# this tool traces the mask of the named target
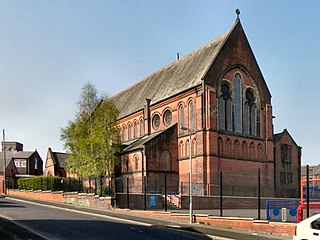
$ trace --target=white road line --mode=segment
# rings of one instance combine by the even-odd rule
[[[39,203],[36,203],[24,200],[7,197],[6,198],[14,201],[18,201],[36,205],[40,206],[49,207],[51,208],[63,210],[71,212],[79,213],[83,214],[88,215],[105,218],[107,219],[119,221],[133,224],[145,226],[152,226],[152,224],[145,223],[132,220],[118,218],[104,215],[100,214],[92,213],[87,212],[78,210],[65,208],[61,207],[48,205]]]
[[[207,236],[214,240],[234,240],[236,239],[226,238],[225,238],[217,236],[209,235],[205,235]]]

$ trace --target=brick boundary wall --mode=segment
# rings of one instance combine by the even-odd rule
[[[228,229],[239,229],[243,230],[264,232],[266,233],[293,236],[295,231],[296,223],[285,223],[256,220],[252,218],[242,218],[220,217],[215,217],[206,215],[194,214],[194,222],[202,224],[220,227]],[[47,201],[71,204],[81,206],[103,209],[111,209],[114,203],[114,199],[110,197],[100,197],[93,194],[75,193],[69,193],[46,191],[15,190],[10,189],[8,191],[8,195],[17,196]],[[185,222],[189,222],[189,214],[180,214],[167,212],[155,211],[132,210],[124,209],[113,209],[114,211],[121,212],[125,212],[132,215],[139,215],[149,217],[171,220],[176,220]]]

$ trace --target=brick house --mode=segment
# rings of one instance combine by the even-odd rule
[[[5,154],[3,154],[3,150],[0,154],[0,173],[2,177],[2,181],[3,183],[4,156],[5,155],[6,163],[5,172],[8,187],[12,187],[16,186],[17,180],[22,177],[38,176],[43,174],[43,162],[37,150],[33,151],[23,151],[23,144],[16,142],[5,142]],[[0,188],[0,192],[3,192],[3,184],[1,184]]]
[[[124,146],[124,150],[121,156],[122,162],[121,175],[129,179],[133,191],[139,192],[143,191],[143,180],[150,191],[158,189],[154,184],[161,185],[165,175],[170,186],[181,194],[188,193],[190,154],[192,159],[192,182],[194,187],[193,191],[199,195],[218,195],[216,187],[219,183],[219,173],[223,172],[224,184],[231,186],[256,187],[258,180],[258,170],[261,174],[261,182],[265,195],[272,196],[292,197],[290,191],[284,194],[281,190],[287,188],[286,182],[281,180],[284,175],[282,159],[278,155],[284,145],[290,145],[292,150],[290,169],[293,181],[289,183],[291,189],[299,189],[299,176],[301,149],[286,130],[280,135],[274,135],[273,129],[271,95],[243,29],[239,17],[229,31],[183,57],[163,67],[132,86],[111,97],[120,112],[118,124]]]
[[[68,154],[66,153],[57,152],[53,152],[51,148],[48,148],[44,173],[45,176],[55,176],[66,177],[67,175],[66,169],[67,165],[67,160]]]

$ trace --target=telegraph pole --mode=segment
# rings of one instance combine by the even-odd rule
[[[3,128],[3,172],[4,180],[3,184],[4,190],[3,188],[4,194],[6,194],[6,173],[5,175],[6,169],[6,158],[5,143],[5,131]]]

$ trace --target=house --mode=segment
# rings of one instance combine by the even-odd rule
[[[53,152],[51,148],[48,148],[47,154],[45,167],[44,174],[46,176],[57,176],[66,177],[67,175],[66,169],[67,165],[67,160],[68,154],[59,152]]]
[[[173,193],[188,194],[190,167],[190,158],[192,162],[192,182],[194,195],[217,195],[221,173],[223,177],[223,183],[239,195],[248,195],[255,190],[260,176],[263,195],[287,197],[294,197],[291,191],[281,191],[286,188],[299,189],[301,149],[286,130],[281,135],[274,135],[271,95],[252,50],[239,18],[239,16],[230,30],[199,48],[156,71],[139,82],[111,97],[120,112],[118,120],[118,126],[123,142],[121,176],[130,186],[130,191],[143,193],[144,185],[149,192],[162,191],[165,178]],[[290,163],[280,157],[281,151],[291,151]],[[289,186],[284,179],[290,179]],[[284,146],[291,146],[285,150]]]
[[[18,178],[25,177],[38,176],[43,174],[43,162],[37,150],[33,151],[23,151],[23,144],[16,142],[5,142],[5,151],[4,151],[0,152],[0,173],[2,177],[2,183],[3,181],[4,161],[5,163],[5,169],[6,183],[7,187],[12,187],[16,186]],[[0,192],[3,192],[3,184],[1,184]]]
[[[300,184],[299,184],[297,188],[297,183],[301,182],[301,153],[302,155],[301,147],[297,145],[297,144],[289,133],[287,129],[284,129],[282,133],[274,134],[273,138],[275,147],[274,150],[274,161],[275,163],[274,168],[275,182],[276,196],[280,197],[297,196],[300,190]]]

